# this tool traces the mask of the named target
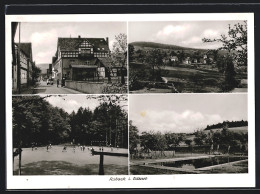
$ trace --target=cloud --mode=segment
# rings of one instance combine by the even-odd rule
[[[207,124],[214,124],[222,121],[223,120],[220,115],[214,114],[202,114],[201,112],[197,112],[190,110],[186,110],[182,112],[178,113],[174,111],[159,111],[148,110],[144,111],[140,112],[142,113],[130,114],[132,115],[130,119],[133,120],[134,124],[141,130],[139,131],[147,131],[151,130],[165,132],[167,131],[172,132],[192,132],[197,129],[201,128],[205,128]]]
[[[202,37],[209,38],[216,38],[220,36],[220,35],[219,31],[211,29],[205,29],[202,34]]]
[[[166,26],[161,30],[157,33],[157,36],[167,36],[177,33],[184,33],[189,29],[189,25],[168,25]]]
[[[32,34],[30,39],[34,44],[36,46],[47,45],[45,44],[55,43],[57,41],[57,37],[58,35],[56,30],[55,29],[51,29],[51,30],[43,32],[35,32]]]
[[[73,95],[63,96],[61,97],[53,95],[52,97],[46,98],[47,101],[55,107],[57,107],[61,108],[65,111],[69,113],[70,113],[73,111],[77,112],[80,107],[87,108],[88,108],[93,111],[96,107],[100,105],[100,102],[96,99],[87,99],[85,95]]]
[[[202,43],[202,38],[197,36],[194,36],[186,40],[181,41],[181,44],[184,45],[188,46],[193,45],[199,45],[197,44],[201,45]]]

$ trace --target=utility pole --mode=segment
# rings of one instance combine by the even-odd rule
[[[20,95],[21,91],[21,71],[20,56],[20,36],[21,26],[21,22],[19,22],[19,43],[17,49],[18,47],[18,51],[17,54],[18,52],[17,61],[17,86],[18,92]]]
[[[111,116],[109,116],[110,118],[110,132],[109,136],[110,140],[110,146],[111,144]]]
[[[115,134],[115,147],[117,147],[117,134],[118,122],[116,118],[116,126],[115,131],[116,129]]]

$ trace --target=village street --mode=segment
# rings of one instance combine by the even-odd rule
[[[60,84],[58,88],[56,84],[51,85],[47,85],[46,81],[40,81],[38,86],[34,88],[33,87],[33,92],[31,93],[36,94],[82,94],[81,92],[71,89],[65,87],[61,87]]]

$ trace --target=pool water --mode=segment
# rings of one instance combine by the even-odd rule
[[[205,158],[186,160],[176,161],[151,163],[147,164],[149,165],[157,165],[162,166],[179,168],[193,170],[200,168],[216,165],[228,163],[236,161],[248,159],[245,157],[238,157],[220,156],[216,156],[214,157]]]

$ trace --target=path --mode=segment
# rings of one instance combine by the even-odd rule
[[[59,86],[58,88],[56,84],[52,85],[47,85],[47,83],[43,81],[41,81],[37,87],[33,89],[33,94],[82,94],[81,92],[71,89],[64,87]]]

